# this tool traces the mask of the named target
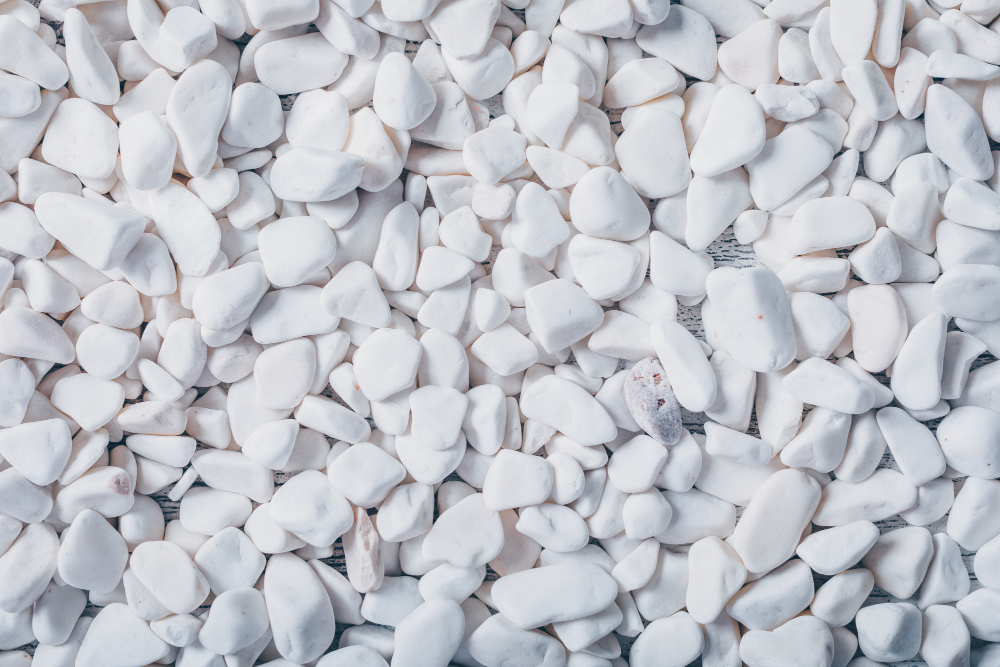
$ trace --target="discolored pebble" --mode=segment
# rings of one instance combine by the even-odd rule
[[[669,383],[664,369],[659,360],[652,356],[638,361],[629,372],[624,385],[624,396],[630,412],[636,422],[653,438],[666,445],[675,444],[680,437],[682,428],[679,406]]]

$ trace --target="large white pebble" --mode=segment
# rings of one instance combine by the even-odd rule
[[[978,639],[984,639],[988,641],[994,641],[1000,634],[1000,630],[996,621],[998,607],[1000,607],[1000,594],[996,591],[988,589],[979,589],[958,602],[956,606],[969,630],[970,634]]]
[[[778,64],[778,49],[782,31],[776,21],[766,19],[752,24],[720,47],[718,57],[719,67],[731,80],[752,90],[765,85],[776,83],[779,77]]]
[[[661,320],[651,326],[650,335],[658,357],[663,365],[678,402],[688,410],[703,411],[711,407],[715,402],[717,394],[717,387],[715,375],[706,357],[695,353],[700,347],[696,339],[679,323]]]
[[[666,61],[658,58],[640,59],[627,62],[610,79],[604,90],[604,105],[612,109],[636,106],[671,92],[677,88],[680,78],[675,69]]]
[[[494,184],[498,182],[506,175],[524,163],[526,143],[525,137],[511,130],[500,127],[490,127],[467,138],[463,146],[463,161],[470,174],[481,183]]]
[[[936,435],[949,466],[964,474],[991,479],[996,478],[1000,461],[994,460],[995,448],[989,444],[995,441],[997,430],[1000,424],[994,417],[997,413],[987,409],[975,406],[955,407],[942,421],[937,428]]]
[[[803,361],[783,379],[783,385],[794,397],[804,402],[849,414],[861,414],[871,409],[874,404],[874,394],[870,388],[853,375],[842,368],[822,359],[812,357]]]
[[[86,634],[76,656],[76,663],[83,667],[102,667],[108,664],[107,654],[113,651],[121,664],[134,665],[150,664],[167,656],[171,647],[154,633],[146,622],[136,616],[128,605],[116,602],[107,605],[98,613]]]
[[[521,395],[521,410],[527,417],[536,419],[561,431],[583,445],[596,445],[613,440],[617,432],[617,428],[605,409],[582,387],[560,377],[555,375],[542,378],[533,384]]]
[[[69,428],[64,420],[56,418],[36,422],[20,424],[0,431],[0,455],[12,466],[33,483],[42,486],[50,484],[58,478],[69,459],[72,448]]]
[[[80,615],[87,603],[87,594],[71,586],[61,586],[52,581],[34,605],[32,617],[32,630],[41,645],[58,645],[63,643],[69,638]]]
[[[587,173],[577,184],[570,199],[570,213],[574,226],[585,234],[600,238],[625,242],[637,239],[648,229],[650,218],[648,209],[625,178],[609,167],[598,167]]]
[[[388,496],[392,489],[404,479],[406,471],[398,461],[378,447],[370,443],[362,442],[349,448],[327,466],[327,474],[334,489],[342,494],[356,506],[365,508],[377,506]]]
[[[263,264],[256,262],[249,262],[207,277],[198,287],[192,299],[192,310],[199,323],[211,329],[224,330],[248,319],[270,286]]]
[[[221,245],[221,229],[208,207],[192,192],[178,183],[172,182],[162,188],[149,192],[149,210],[156,223],[156,231],[167,246],[182,274],[199,277],[207,275],[218,256]]]
[[[772,630],[794,617],[801,611],[807,608],[814,595],[813,573],[803,561],[791,560],[742,588],[727,605],[726,611],[733,618],[752,630]]]
[[[950,168],[962,176],[981,181],[993,175],[994,167],[982,121],[973,108],[959,95],[945,86],[936,84],[928,87],[926,108],[924,113],[926,136],[928,149]]]
[[[917,500],[917,490],[900,472],[884,469],[875,472],[863,481],[851,483],[840,480],[834,480],[823,489],[820,502],[813,517],[813,522],[820,526],[842,526],[859,520],[872,521],[880,521],[911,508]]]
[[[861,568],[846,571],[834,576],[817,590],[810,607],[813,615],[821,619],[832,627],[842,627],[852,620],[862,604],[872,591],[875,584],[874,577],[869,570]]]
[[[256,396],[257,403],[265,408],[278,409],[291,409],[296,407],[309,392],[316,372],[317,358],[315,345],[306,337],[280,343],[267,349],[259,355],[254,363],[254,378],[257,389]]]
[[[6,46],[0,63],[0,67],[8,72],[24,77],[49,90],[55,90],[61,87],[67,82],[69,74],[66,64],[53,52],[37,34],[14,16],[5,15],[0,17],[0,33]],[[35,13],[35,24],[39,22]]]
[[[113,205],[109,202],[94,200],[57,192],[50,192],[37,197],[34,210],[42,227],[72,253],[99,271],[109,270],[119,265],[137,243],[145,228],[145,218],[132,209]]]
[[[57,567],[58,539],[50,525],[43,523],[35,523],[26,526],[6,551],[0,558],[0,581],[4,584],[0,593],[0,609],[8,614],[17,614],[30,607],[44,592]]]
[[[921,632],[921,613],[914,605],[907,603],[884,603],[867,607],[858,612],[857,625],[860,648],[866,656],[879,662],[891,662],[907,660],[916,656],[920,648]]]
[[[264,577],[264,594],[276,648],[284,659],[301,664],[320,657],[333,640],[335,632],[334,614],[330,598],[319,578],[306,562],[291,554],[277,554],[270,557]]]
[[[599,300],[612,298],[630,284],[633,274],[641,261],[640,252],[633,246],[614,241],[593,238],[585,234],[576,234],[570,240],[567,253],[574,276],[592,298]]]
[[[140,346],[140,340],[134,333],[101,324],[94,324],[83,331],[77,341],[77,360],[84,371],[97,378],[104,380],[112,380],[120,376],[136,361]]]
[[[302,425],[331,437],[354,444],[366,441],[372,432],[367,422],[356,413],[325,397],[309,395],[304,398],[295,411],[295,419]]]
[[[199,643],[206,648],[221,655],[230,655],[253,643],[267,631],[269,622],[264,597],[259,591],[252,588],[224,592],[214,600],[208,618],[197,635]]]
[[[743,86],[733,84],[722,87],[714,98],[703,127],[690,153],[691,170],[702,176],[714,176],[742,165],[757,156],[764,147],[766,136],[763,112],[755,99]]]
[[[447,667],[462,641],[465,627],[465,617],[458,603],[448,598],[434,598],[420,605],[400,622],[395,631],[392,664],[398,667]]]
[[[892,363],[905,341],[908,332],[906,312],[903,303],[895,289],[888,285],[865,285],[850,291],[848,295],[848,313],[851,320],[851,330],[855,359],[867,372],[880,372]]]
[[[864,203],[854,197],[841,196],[815,199],[802,205],[794,214],[788,236],[783,242],[786,249],[795,254],[804,254],[820,250],[845,247],[868,241],[874,235],[876,226],[874,218]],[[831,220],[837,220],[839,224],[833,225]]]
[[[764,268],[738,269],[727,267],[710,272],[706,285],[708,296],[714,308],[718,308],[725,321],[725,344],[728,352],[745,366],[759,372],[771,372],[785,367],[795,356],[796,344],[787,295],[782,284],[775,274]]]
[[[85,430],[94,431],[108,423],[121,409],[124,403],[124,387],[114,381],[102,380],[87,373],[82,373],[66,377],[58,381],[52,391],[51,402],[60,411],[70,416]]]
[[[235,493],[204,487],[188,489],[181,501],[180,520],[183,527],[190,532],[207,535],[214,535],[230,527],[243,525],[251,513],[251,504],[248,498]]]
[[[26,207],[14,202],[4,202],[0,207],[0,230],[2,230],[4,239],[2,248],[7,251],[38,259],[45,257],[52,249],[54,244],[52,236],[41,227],[35,214]],[[13,193],[17,190],[16,185],[11,188]]]
[[[843,69],[842,74],[846,86],[856,101],[857,108],[861,109],[871,118],[877,121],[887,121],[897,113],[898,109],[894,93],[877,63],[862,60],[848,65]]]
[[[626,130],[620,137],[615,147],[615,154],[624,175],[640,195],[650,198],[668,197],[682,191],[691,179],[691,170],[689,166],[682,125],[679,117],[671,111],[644,105],[638,109],[632,117]]]
[[[223,530],[210,538],[199,548],[194,557],[194,561],[210,583],[212,591],[217,595],[228,591],[252,586],[265,568],[265,558],[246,535],[239,528],[231,527]]]
[[[409,130],[419,125],[431,115],[437,102],[437,96],[431,85],[424,79],[405,55],[401,53],[389,53],[382,60],[375,78],[374,91],[374,109],[384,124],[399,130]]]
[[[236,87],[232,93],[228,115],[220,135],[223,141],[233,146],[248,148],[261,148],[277,140],[281,135],[285,123],[280,100],[275,93],[259,83],[247,82]]]
[[[272,471],[252,461],[240,452],[227,450],[201,449],[192,456],[192,464],[206,485],[219,490],[243,495],[257,502],[268,502],[274,493],[273,476]]]
[[[542,187],[528,182],[517,195],[511,215],[510,239],[518,250],[537,258],[543,258],[569,237],[569,227],[563,218],[554,200]],[[484,133],[477,133],[477,137]]]
[[[95,289],[83,298],[81,305],[81,312],[88,318],[96,322],[121,329],[132,329],[141,325],[143,321],[143,312],[138,292],[133,287],[121,281],[113,281]]]
[[[994,518],[993,509],[1000,500],[1000,483],[995,480],[986,480],[970,476],[957,495],[948,516],[947,529],[948,535],[968,551],[976,551],[984,544],[1000,533],[1000,526]]]
[[[715,74],[717,59],[715,32],[710,22],[702,14],[685,6],[671,8],[664,13],[664,18],[659,21],[653,21],[641,27],[636,36],[636,43],[645,51],[665,60],[684,73],[702,80],[708,80]]]
[[[651,667],[658,665],[677,667],[691,663],[702,651],[706,643],[699,624],[686,612],[680,611],[665,618],[659,618],[650,623],[635,642],[629,652],[629,664],[638,667]]]
[[[504,533],[499,514],[486,506],[483,494],[476,494],[467,497],[441,514],[423,540],[422,551],[424,558],[432,562],[448,562],[455,566],[470,569],[479,567],[494,559],[501,552],[504,542]]]
[[[692,617],[707,624],[716,620],[731,597],[740,589],[746,578],[746,570],[736,552],[728,545],[717,537],[709,536],[693,544],[689,553],[689,574],[687,596],[687,608]]]
[[[388,303],[378,283],[378,277],[370,266],[360,261],[354,261],[343,267],[323,289],[321,302],[326,311],[336,316],[374,328],[384,327],[389,324],[391,317]]]
[[[321,33],[311,33],[273,41],[260,47],[253,56],[256,71],[261,83],[279,95],[288,95],[324,87],[337,80],[348,64],[348,56],[336,49]]]
[[[139,190],[151,190],[165,186],[171,178],[177,151],[176,139],[162,118],[149,110],[129,117],[121,122],[119,129],[119,138],[122,166],[122,174],[127,183]]]
[[[617,594],[617,584],[605,570],[592,562],[569,562],[530,569],[503,577],[494,584],[491,594],[500,612],[519,628],[529,629],[555,622],[576,620],[603,610],[613,601]]]
[[[553,486],[553,469],[544,459],[514,451],[504,449],[499,452],[491,464],[483,485],[483,495],[486,506],[496,511],[538,504],[548,498]]]
[[[61,521],[71,523],[78,513],[86,509],[93,509],[106,518],[120,516],[130,509],[134,502],[132,481],[124,469],[113,466],[96,466],[68,485],[61,488],[55,498],[55,508]]]
[[[319,89],[300,94],[296,99],[285,121],[285,132],[289,142],[293,148],[314,148],[330,151],[341,151],[345,143],[349,130],[349,115],[347,105],[343,95],[338,92]]]
[[[288,287],[298,285],[306,281],[318,271],[332,262],[337,250],[337,242],[332,230],[319,218],[308,216],[285,217],[268,225],[258,235],[259,250],[268,280],[277,287]]]
[[[790,199],[829,167],[833,158],[833,149],[829,142],[806,127],[793,125],[787,128],[774,138],[767,140],[759,154],[747,163],[751,193],[756,204],[761,210],[773,210]]]
[[[480,336],[469,348],[475,358],[481,361],[495,373],[502,376],[509,376],[524,371],[538,360],[539,352],[532,342],[508,323],[504,323],[492,330]]]
[[[278,198],[302,202],[324,202],[337,199],[355,189],[361,182],[365,164],[364,158],[357,154],[307,146],[286,151],[273,163],[270,174],[270,186]]]
[[[766,572],[779,565],[794,553],[800,533],[809,523],[820,500],[821,489],[816,481],[803,472],[790,470],[774,473],[755,493],[728,542],[737,552],[750,572]]]
[[[640,434],[620,446],[610,458],[607,468],[609,481],[619,490],[628,493],[641,493],[651,488],[668,455],[668,450],[660,443],[645,434]]]
[[[167,123],[177,139],[179,157],[192,176],[203,177],[210,172],[217,156],[219,134],[226,120],[232,89],[232,80],[223,65],[210,59],[204,59],[185,70],[169,94],[166,106]]]
[[[114,171],[118,147],[117,128],[112,120],[93,103],[81,98],[69,98],[60,104],[46,129],[42,145],[42,154],[46,162],[85,179],[105,179]]]
[[[947,330],[947,317],[941,313],[931,313],[913,326],[893,365],[893,373],[890,386],[897,401],[903,406],[912,410],[927,410],[933,408],[941,398],[941,390]]]
[[[583,289],[569,280],[560,279],[543,282],[524,291],[524,299],[527,319],[532,331],[538,338],[543,348],[552,354],[581,340],[598,328],[603,321],[603,311],[598,304],[585,293]]]
[[[353,359],[355,374],[361,389],[370,401],[380,401],[408,387],[414,382],[423,350],[418,341],[401,330],[381,329],[369,336],[355,352]]]
[[[804,616],[791,620],[772,631],[754,630],[745,634],[740,642],[740,658],[751,667],[762,667],[773,662],[783,664],[818,665],[831,665],[834,652],[834,640],[830,630],[824,622],[811,616]]]
[[[875,543],[879,536],[879,529],[869,521],[857,521],[845,525],[814,533],[801,542],[796,549],[796,553],[816,572],[829,575],[837,574],[856,564]]]
[[[484,100],[502,91],[512,79],[514,72],[514,59],[504,45],[490,37],[480,55],[462,60],[455,59],[446,49],[442,51],[443,58],[454,79],[466,94],[474,100]]]
[[[528,100],[526,112],[527,123],[532,131],[548,146],[554,149],[561,149],[567,133],[577,114],[580,101],[579,89],[574,83],[557,82],[555,83],[543,83],[532,90]]]
[[[25,306],[10,306],[0,313],[0,352],[9,356],[24,357],[30,359],[40,359],[68,365],[75,357],[74,345],[59,324],[46,315],[32,310]]]
[[[933,290],[934,299],[947,316],[964,318],[979,321],[992,321],[1000,317],[1000,303],[993,297],[996,293],[996,285],[1000,280],[1000,267],[982,264],[957,264],[945,271],[934,285]]]
[[[210,592],[209,584],[187,553],[175,543],[163,541],[152,541],[142,543],[134,549],[130,561],[130,568],[139,580],[156,598],[161,604],[174,613],[189,613],[195,609],[203,602]]]
[[[525,658],[524,665],[537,665],[541,667],[555,667],[566,664],[566,649],[555,637],[536,630],[522,630],[501,614],[491,616],[472,632],[466,641],[467,648],[472,656],[483,664],[501,664],[508,659],[507,647],[513,645],[518,646]]]

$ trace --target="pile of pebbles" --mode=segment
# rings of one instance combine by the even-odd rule
[[[0,0],[0,667],[253,667],[622,667],[861,667],[918,659],[929,667],[1000,667],[1000,363],[1000,252],[1000,90],[1000,0],[250,0]],[[754,266],[715,266],[729,227]],[[178,519],[164,520],[164,499],[179,504]],[[694,313],[698,336],[676,320]]]

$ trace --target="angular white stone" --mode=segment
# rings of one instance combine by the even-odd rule
[[[361,182],[365,165],[364,158],[360,155],[350,152],[333,151],[310,146],[289,150],[282,154],[272,167],[270,175],[270,185],[277,197],[294,201],[311,202],[324,202],[337,199],[355,189]]]
[[[502,614],[518,627],[525,629],[541,626],[551,622],[570,621],[598,612],[607,607],[616,596],[617,586],[609,574],[595,564],[582,562],[568,562],[524,571],[501,578],[500,583],[494,584],[492,595]]]
[[[271,500],[270,517],[275,524],[295,535],[307,543],[319,547],[329,546],[354,524],[354,517],[349,504],[321,472],[313,470],[307,470],[296,475],[278,489]]]
[[[94,667],[107,664],[107,651],[114,650],[119,657],[131,664],[148,663],[167,657],[171,647],[154,633],[146,622],[137,617],[128,605],[115,602],[107,605],[98,613],[83,639],[76,657],[81,666]]]
[[[583,445],[597,445],[614,439],[617,429],[604,408],[584,389],[575,384],[557,376],[547,376],[534,383],[521,397],[521,409],[527,417],[536,419],[559,430]]]
[[[878,521],[908,509],[916,502],[917,490],[902,474],[893,470],[878,470],[862,481],[854,483],[835,480],[824,488],[820,503],[813,518],[814,524],[822,526],[842,526],[859,520]]]
[[[585,234],[599,238],[627,242],[639,238],[648,228],[650,217],[648,210],[630,184],[618,173],[607,167],[598,167],[587,173],[577,184],[570,199],[570,215],[575,227]]]
[[[758,372],[771,372],[785,367],[795,356],[795,340],[787,296],[777,276],[764,268],[736,269],[727,267],[710,272],[706,285],[709,299],[724,317],[726,323],[725,344],[727,349],[740,363]]]
[[[800,533],[809,522],[820,500],[821,489],[816,481],[802,472],[789,470],[775,473],[756,492],[728,542],[736,551],[750,572],[766,572],[782,563],[795,551]]]
[[[275,554],[269,560],[264,577],[264,594],[269,618],[277,649],[284,658],[291,661],[308,661],[317,659],[329,646],[335,634],[334,613],[330,599],[321,581],[307,563],[291,554]]]
[[[702,80],[709,80],[715,74],[717,51],[714,30],[708,19],[696,11],[685,6],[672,8],[659,22],[652,21],[640,28],[636,36],[636,43],[645,51],[665,60],[686,74]]]
[[[924,115],[928,149],[959,174],[975,180],[985,180],[993,174],[993,163],[988,151],[988,142],[980,118],[962,98],[946,87],[932,84],[927,90],[927,103]]]
[[[207,596],[210,590],[207,581],[195,565],[188,554],[179,546],[171,542],[155,541],[142,543],[134,549],[130,562],[131,569],[141,583],[155,595],[157,600],[167,608],[175,613],[187,613],[196,609]]]
[[[851,290],[848,295],[848,306],[855,359],[868,372],[879,372],[887,367],[895,358],[905,341],[907,333],[906,314],[901,299],[895,290],[889,285],[870,285]]]
[[[816,572],[830,575],[839,574],[859,561],[875,543],[879,536],[878,528],[868,521],[857,521],[835,528],[814,533],[801,542],[795,551]]]
[[[485,504],[483,494],[475,494],[467,497],[441,514],[423,541],[422,552],[425,559],[432,562],[447,562],[455,566],[470,569],[479,567],[494,559],[501,551],[504,543],[503,528],[499,515]]]
[[[865,655],[880,662],[906,660],[915,656],[920,649],[921,629],[921,615],[916,607],[908,603],[886,603],[869,607],[859,612],[858,626],[859,644],[862,651]]]
[[[625,176],[640,195],[651,198],[667,197],[682,191],[692,178],[686,153],[683,128],[678,115],[669,110],[645,105],[637,109],[615,147],[615,154]]]
[[[780,660],[784,664],[812,664],[821,665],[831,663],[834,651],[834,643],[833,636],[825,623],[818,618],[803,616],[789,621],[771,631],[753,630],[745,634],[740,642],[740,657],[747,665],[761,665],[772,659]]]

